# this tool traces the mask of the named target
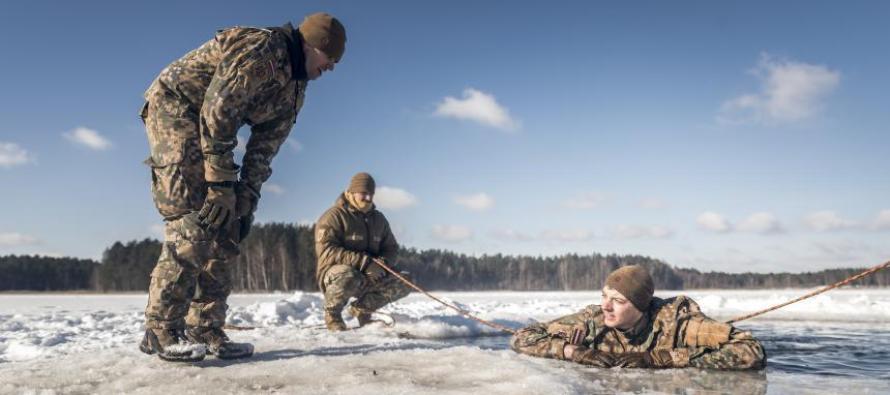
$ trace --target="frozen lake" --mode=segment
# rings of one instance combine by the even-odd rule
[[[214,393],[501,393],[505,394],[600,393],[890,393],[890,290],[843,288],[739,324],[764,342],[768,355],[768,368],[763,372],[719,372],[690,369],[658,371],[588,368],[571,363],[520,356],[507,348],[508,338],[450,311],[417,293],[385,309],[398,319],[395,328],[372,326],[345,333],[330,334],[324,330],[319,293],[233,295],[228,323],[257,329],[228,332],[237,341],[255,342],[256,357],[245,361],[222,361],[211,358],[192,365],[166,363],[138,352],[136,345],[141,336],[142,312],[148,296],[141,294],[94,295],[88,294],[0,294],[0,393]],[[577,311],[587,304],[598,303],[598,292],[481,292],[473,293],[436,293],[480,316],[514,328],[536,320],[546,320]],[[740,291],[684,291],[698,302],[706,314],[719,319],[727,319],[799,296],[808,290],[774,290]],[[397,333],[408,331],[417,338],[403,339]],[[657,296],[672,296],[676,292],[658,292]]]

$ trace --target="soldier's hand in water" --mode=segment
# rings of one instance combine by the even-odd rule
[[[383,279],[387,275],[387,271],[383,267],[378,264],[379,258],[369,258],[368,262],[365,267],[363,272],[370,282],[375,283]]]
[[[674,367],[673,359],[669,350],[661,350],[647,352],[642,352],[621,354],[616,357],[614,366],[628,368],[669,368]]]
[[[609,368],[615,366],[615,358],[613,354],[604,352],[597,350],[588,348],[584,346],[573,346],[575,347],[572,353],[571,360],[574,362],[590,366],[605,368]]]
[[[237,199],[234,189],[234,183],[230,182],[210,183],[204,203],[198,214],[198,218],[202,226],[206,229],[215,232],[225,225],[231,220],[235,209]]]

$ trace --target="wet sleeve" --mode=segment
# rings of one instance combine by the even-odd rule
[[[585,310],[578,313],[562,317],[546,323],[536,323],[517,331],[511,339],[510,345],[513,350],[520,353],[538,357],[558,359],[565,359],[564,348],[568,343],[572,330],[577,327],[584,327],[589,325],[589,313]]]
[[[293,125],[293,117],[289,116],[279,119],[274,119],[251,127],[251,134],[247,142],[241,168],[241,179],[257,191],[261,191],[261,186],[272,174],[271,162],[287,139]]]
[[[238,47],[224,52],[205,94],[201,110],[200,136],[202,152],[204,156],[205,177],[208,182],[237,181],[238,166],[234,162],[233,151],[237,144],[237,131],[244,124],[244,120],[255,104],[262,101],[260,94],[264,85],[272,81],[274,63],[265,50],[253,48]],[[260,42],[256,47],[263,47]]]
[[[766,356],[763,347],[759,341],[754,338],[750,332],[732,328],[728,341],[716,347],[707,347],[699,348],[697,355],[691,358],[689,364],[695,367],[710,369],[737,370],[754,370],[763,369],[766,364]]]
[[[342,240],[345,232],[341,223],[337,220],[334,210],[328,210],[319,220],[316,225],[315,234],[315,244],[319,273],[327,268],[336,264],[346,264],[360,270],[366,265],[369,258],[367,254],[360,252],[352,251],[344,248]]]

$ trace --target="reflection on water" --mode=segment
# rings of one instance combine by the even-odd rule
[[[798,321],[778,322],[756,321],[738,326],[751,331],[765,344],[768,362],[765,372],[726,372],[691,369],[660,371],[617,369],[594,369],[577,366],[569,367],[590,378],[593,386],[585,391],[647,393],[645,392],[686,393],[735,393],[758,394],[771,393],[890,393],[890,325],[879,323],[802,322]],[[508,348],[508,336],[449,339],[449,344],[466,345],[499,350]]]

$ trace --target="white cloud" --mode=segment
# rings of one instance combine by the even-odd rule
[[[806,226],[812,230],[821,232],[839,230],[852,228],[858,226],[857,223],[843,218],[834,211],[828,210],[824,210],[811,213],[805,216],[803,220]]]
[[[528,234],[512,229],[498,229],[491,232],[491,237],[501,240],[508,241],[531,241],[535,238]]]
[[[766,212],[759,212],[751,215],[742,221],[737,225],[736,229],[743,232],[747,232],[764,234],[777,233],[781,233],[784,229],[773,214]]]
[[[11,167],[27,163],[32,160],[31,156],[25,149],[14,143],[0,142],[0,167],[10,168]]]
[[[265,192],[269,192],[276,195],[282,195],[286,192],[285,188],[284,188],[280,185],[272,183],[267,183],[261,188]]]
[[[79,127],[69,132],[63,133],[64,137],[75,144],[79,144],[91,149],[100,151],[109,149],[112,145],[112,143],[95,130],[90,129],[83,127]]]
[[[877,215],[872,225],[873,229],[878,230],[890,230],[890,209],[886,209],[880,211]]]
[[[662,239],[671,237],[673,233],[670,229],[662,226],[655,225],[649,226],[627,225],[618,225],[612,229],[612,236],[621,239],[640,239],[647,238]]]
[[[465,208],[476,211],[484,211],[490,208],[494,205],[494,198],[485,193],[472,194],[474,195],[459,196],[454,199],[455,203],[465,207]]]
[[[290,147],[293,152],[299,152],[303,150],[304,148],[302,144],[300,142],[293,138],[287,138],[286,141],[287,145]]]
[[[705,230],[718,233],[725,233],[731,231],[732,227],[728,220],[727,220],[720,214],[708,211],[701,214],[697,217],[696,221],[699,227]]]
[[[457,243],[472,239],[473,232],[468,227],[457,225],[435,225],[432,229],[431,233],[434,238],[441,241],[452,243]]]
[[[9,232],[7,233],[0,233],[0,246],[5,247],[13,247],[31,245],[39,244],[40,242],[37,238],[27,235],[19,233]]]
[[[718,120],[729,123],[752,122],[790,122],[803,120],[811,117],[818,113],[824,100],[840,83],[841,73],[821,65],[815,65],[789,60],[776,59],[763,53],[757,67],[751,72],[760,79],[762,84],[761,92],[743,95],[726,101],[721,108]]]
[[[646,209],[661,209],[667,207],[667,204],[662,200],[657,198],[653,198],[649,197],[651,198],[646,198],[642,199],[639,203],[639,207]]]
[[[511,117],[508,110],[499,104],[492,95],[480,91],[472,88],[469,88],[464,90],[462,99],[451,97],[445,97],[442,102],[437,105],[434,115],[472,121],[503,130],[510,131],[520,128],[520,123]]]
[[[562,242],[582,242],[592,240],[594,236],[591,231],[584,229],[562,229],[560,230],[546,230],[541,233],[541,239],[546,240]]]
[[[592,209],[600,206],[605,200],[602,194],[594,192],[592,192],[573,198],[569,199],[563,202],[563,206],[568,208],[575,209]]]
[[[402,189],[385,186],[376,188],[374,202],[379,207],[385,209],[397,210],[413,206],[417,204],[417,198],[412,194]]]

